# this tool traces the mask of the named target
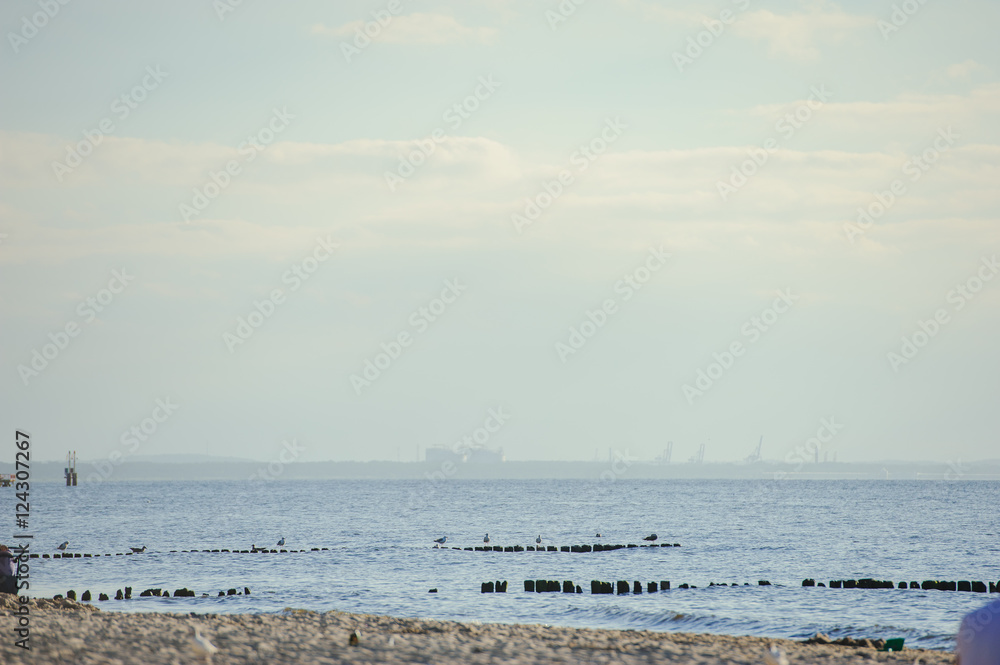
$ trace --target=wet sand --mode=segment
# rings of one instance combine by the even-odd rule
[[[928,665],[954,662],[952,653],[906,649],[900,652],[880,652],[873,648],[796,642],[780,639],[641,631],[567,628],[538,625],[482,624],[341,613],[292,610],[279,614],[207,615],[105,612],[87,604],[64,600],[35,600],[30,605],[30,653],[14,645],[17,618],[8,595],[0,605],[4,623],[0,662],[44,664],[83,663],[135,663],[166,664],[206,662],[196,651],[193,639],[195,626],[218,648],[212,663],[433,663],[440,665],[467,663],[642,663],[766,664],[771,645],[782,651],[788,663],[869,663],[873,661]],[[349,645],[353,630],[361,634],[358,646]]]

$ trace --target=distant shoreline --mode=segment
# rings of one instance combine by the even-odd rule
[[[251,460],[183,462],[125,461],[113,465],[105,461],[78,463],[77,470],[80,485],[104,482],[152,480],[324,480],[346,479],[423,480],[433,482],[457,480],[587,480],[608,482],[651,479],[697,480],[703,479],[786,480],[924,480],[940,481],[973,480],[1000,481],[1000,460],[991,460],[964,464],[956,469],[953,465],[929,462],[916,463],[894,462],[872,463],[823,462],[793,465],[770,462],[748,464],[726,463],[703,463],[659,464],[647,462],[535,462],[515,461],[487,464],[465,463],[461,464],[420,462],[295,462],[269,468],[268,464]],[[32,481],[62,481],[65,462],[33,462]],[[13,473],[13,464],[0,463],[0,473]]]

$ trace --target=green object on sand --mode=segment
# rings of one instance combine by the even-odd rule
[[[886,651],[900,651],[903,649],[904,639],[906,638],[894,638],[892,639],[887,639],[882,649],[879,650]]]

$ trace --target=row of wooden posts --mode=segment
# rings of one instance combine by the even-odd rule
[[[597,580],[591,580],[591,593],[595,595],[602,594],[613,594],[617,591],[617,595],[634,594],[642,594],[644,587],[647,593],[654,593],[671,589],[671,581],[647,582],[644,586],[641,581],[635,581],[631,584],[627,581],[619,581],[615,584]],[[524,580],[524,591],[539,593],[551,592],[574,593],[580,594],[584,591],[580,585],[576,585],[570,580],[560,581],[546,580]],[[482,582],[481,587],[481,593],[503,593],[507,591],[507,581],[498,581],[496,582]],[[680,589],[698,588],[685,582],[676,588]],[[761,586],[771,586],[770,581],[760,579],[757,583]],[[717,585],[713,582],[709,586],[729,586],[724,583]],[[738,586],[735,582],[732,586]]]
[[[171,597],[170,591],[159,588],[151,588],[140,592],[139,597],[158,597],[167,598]],[[249,587],[244,587],[242,591],[232,587],[226,591],[219,590],[218,596],[252,595]],[[114,600],[127,600],[132,598],[132,587],[126,587],[123,589],[118,589]],[[195,597],[196,593],[186,587],[174,590],[173,597]],[[89,602],[93,599],[90,590],[85,590],[80,597],[81,602]],[[77,593],[72,589],[67,592],[65,597],[71,600],[77,600]],[[104,593],[99,593],[97,601],[107,601],[111,598]],[[58,599],[63,597],[60,593],[53,597]],[[201,597],[208,597],[209,593],[202,593]]]
[[[837,588],[890,589],[894,588],[903,589],[911,589],[991,593],[1000,592],[1000,581],[985,583],[981,581],[948,581],[926,580],[921,583],[916,581],[894,583],[890,580],[877,580],[869,578],[865,578],[857,580],[832,580],[828,583],[830,588]],[[814,579],[808,578],[802,581],[802,587],[827,586],[821,582],[817,584]]]
[[[323,551],[328,551],[330,548],[312,548],[308,550],[282,549],[259,549],[249,550],[231,549],[175,550],[160,553],[239,553],[243,554],[260,553],[301,553]],[[139,552],[109,553],[102,554],[80,553],[46,554],[30,553],[29,558],[57,559],[94,558],[117,556],[138,556],[146,553]]]
[[[949,581],[899,582],[898,585],[888,581],[866,578],[858,580],[832,580],[828,587],[837,588],[879,589],[884,588],[913,589],[989,593],[1000,593],[1000,581],[986,583],[979,581]],[[638,580],[631,583],[621,580],[614,583],[596,580],[591,580],[591,594],[642,594],[645,587],[646,593],[671,590],[671,581],[648,582],[644,585]],[[538,593],[551,592],[574,593],[583,593],[583,589],[569,580],[562,581],[544,580],[524,580],[524,591]],[[507,581],[481,583],[481,593],[503,593],[507,591]],[[808,578],[802,581],[802,587],[826,587],[826,584]],[[675,587],[679,589],[697,589],[697,586],[685,583]],[[731,584],[710,582],[709,587],[720,586],[740,586],[736,583]],[[758,580],[758,586],[772,586],[769,580]],[[751,586],[748,582],[742,586]]]
[[[574,545],[558,546],[551,545],[525,546],[518,545],[512,546],[498,546],[453,547],[449,549],[456,550],[494,552],[565,552],[582,553],[610,551],[625,549],[681,547],[680,543],[664,544],[629,544],[625,545],[617,544]]]
[[[571,545],[557,546],[552,545],[524,546],[485,546],[440,548],[445,549],[471,551],[494,552],[561,552],[584,553],[621,550],[627,549],[681,547],[681,543],[643,544],[598,544]],[[242,554],[291,553],[301,553],[323,551],[329,551],[327,547],[315,547],[308,549],[269,549],[265,548],[245,549],[214,549],[172,550],[160,553],[238,553]],[[124,552],[97,554],[72,552],[50,554],[29,553],[29,558],[58,559],[73,559],[140,555],[144,552]]]

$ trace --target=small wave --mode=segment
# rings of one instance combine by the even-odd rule
[[[608,606],[597,608],[569,607],[562,616],[576,625],[595,625],[674,632],[702,633],[767,637],[801,640],[823,633],[833,639],[848,637],[859,639],[884,639],[888,637],[903,637],[908,647],[948,651],[954,650],[954,635],[920,632],[911,629],[884,625],[794,625],[772,620],[739,619],[710,613],[663,611],[654,611],[616,606]]]

